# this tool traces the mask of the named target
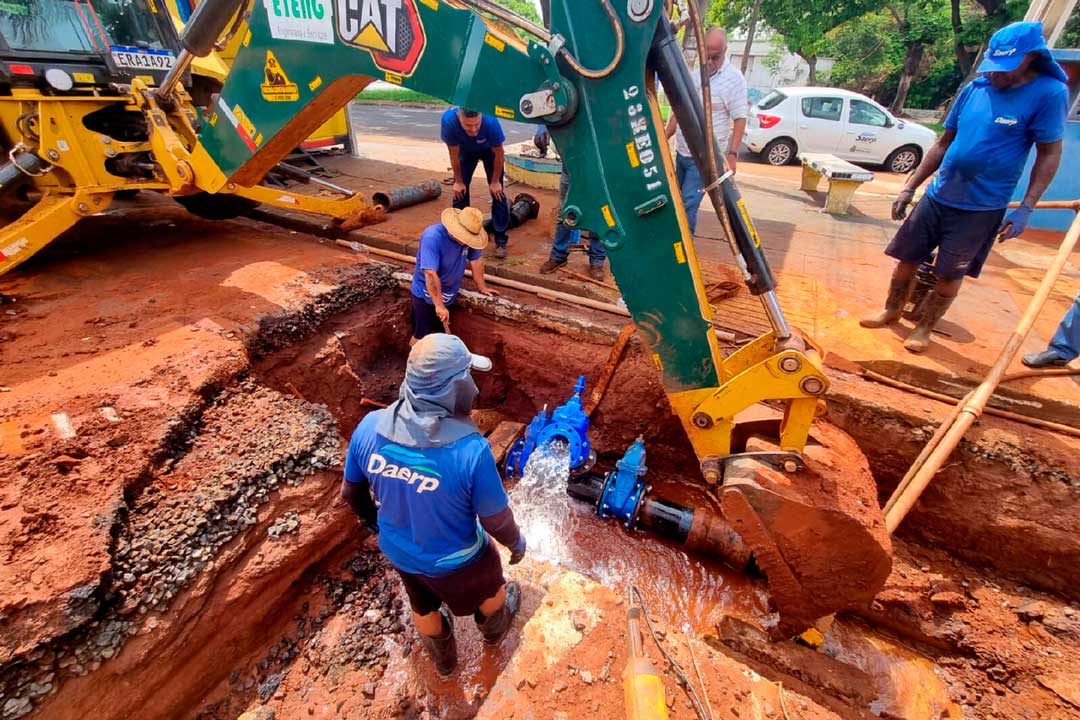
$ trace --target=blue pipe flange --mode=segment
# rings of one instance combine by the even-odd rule
[[[643,480],[647,470],[645,463],[646,452],[643,440],[640,436],[627,450],[623,457],[616,464],[616,469],[607,476],[597,507],[597,515],[602,518],[614,517],[623,522],[628,530],[633,530],[641,502],[651,489]]]
[[[549,416],[545,407],[529,424],[523,437],[514,442],[508,454],[505,469],[506,477],[518,477],[522,475],[532,453],[539,447],[560,439],[568,443],[570,455],[570,470],[580,473],[592,467],[596,457],[587,435],[590,418],[583,412],[581,396],[585,388],[585,376],[580,376],[575,385],[572,397],[565,403],[554,410]]]

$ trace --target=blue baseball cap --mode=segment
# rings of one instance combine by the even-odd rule
[[[999,29],[991,38],[978,69],[979,73],[996,72],[1010,72],[1016,70],[1029,53],[1036,53],[1040,56],[1032,63],[1032,68],[1039,72],[1050,76],[1062,82],[1067,82],[1067,77],[1063,69],[1051,56],[1043,35],[1041,22],[1016,22]]]

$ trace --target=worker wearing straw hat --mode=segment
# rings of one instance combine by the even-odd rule
[[[412,343],[430,334],[440,332],[450,333],[450,308],[458,294],[467,265],[471,267],[478,291],[486,295],[497,295],[496,291],[485,285],[483,251],[487,243],[487,235],[483,228],[483,216],[477,208],[467,207],[463,209],[450,208],[443,211],[439,223],[430,226],[421,233],[412,283]]]

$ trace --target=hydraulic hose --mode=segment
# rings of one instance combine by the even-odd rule
[[[680,128],[706,185],[706,190],[720,219],[737,265],[750,292],[760,298],[777,338],[782,341],[790,338],[792,334],[775,293],[775,279],[761,246],[761,240],[753,226],[740,193],[729,172],[718,178],[714,158],[721,155],[714,136],[707,131],[708,120],[670,23],[664,18],[658,25],[649,56],[649,66],[657,72]]]

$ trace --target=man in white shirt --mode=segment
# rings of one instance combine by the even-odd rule
[[[712,28],[706,35],[706,62],[710,77],[710,88],[712,107],[712,121],[714,137],[722,152],[727,152],[724,160],[731,171],[736,169],[737,155],[745,129],[749,106],[745,79],[740,72],[727,58],[727,38],[724,28]],[[687,215],[690,232],[695,234],[698,210],[703,198],[704,183],[681,131],[678,127],[673,113],[666,127],[668,137],[676,135],[676,176]]]

